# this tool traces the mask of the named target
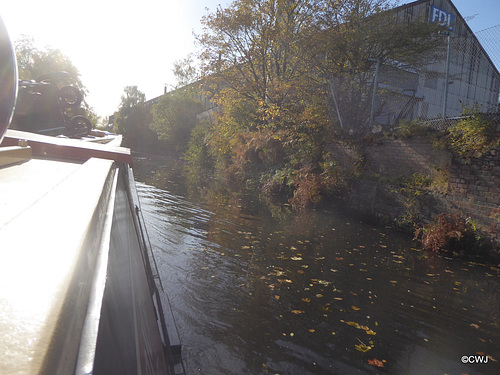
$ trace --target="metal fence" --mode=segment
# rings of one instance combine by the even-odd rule
[[[498,70],[500,70],[500,43],[499,45],[500,37],[500,24],[495,26],[485,29],[475,33],[476,37],[483,47]]]
[[[378,113],[375,123],[383,128],[397,126],[403,120],[422,120],[437,128],[443,128],[456,121],[462,114],[465,108],[476,108],[494,118],[500,123],[500,109],[499,105],[500,85],[500,25],[483,30],[474,35],[464,23],[459,23],[449,35],[444,35],[446,52],[440,61],[434,61],[404,72],[405,74],[395,74],[394,71],[384,73],[383,66],[379,80],[378,89],[385,88],[385,98],[380,98],[380,102],[385,101],[385,108]]]

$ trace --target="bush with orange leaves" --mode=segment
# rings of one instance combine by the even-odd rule
[[[318,205],[324,198],[340,198],[349,194],[349,186],[347,177],[340,171],[335,171],[329,170],[319,173],[320,169],[316,168],[309,164],[294,172],[292,179],[294,190],[293,197],[289,200],[293,207],[300,208]]]
[[[290,203],[295,207],[305,207],[312,206],[319,203],[322,198],[323,182],[321,176],[313,171],[312,166],[306,166],[297,171],[294,176],[294,184],[295,188],[293,196],[290,200]]]
[[[416,229],[414,238],[419,240],[423,249],[436,252],[453,250],[458,247],[459,242],[470,235],[472,231],[471,225],[459,216],[455,214],[447,214],[443,213],[436,216],[436,218],[430,223],[422,227]]]

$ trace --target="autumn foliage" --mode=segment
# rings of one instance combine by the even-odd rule
[[[348,136],[359,135],[367,130],[371,101],[367,100],[373,90],[373,77],[376,60],[388,68],[398,62],[394,68],[399,69],[402,61],[408,64],[417,64],[416,56],[425,56],[427,64],[431,59],[430,49],[439,48],[439,43],[430,43],[429,38],[436,26],[427,22],[403,23],[394,22],[394,15],[387,11],[392,5],[388,0],[331,2],[323,0],[272,0],[237,0],[224,8],[220,6],[202,18],[203,32],[196,36],[200,51],[201,87],[202,95],[218,107],[210,113],[211,124],[204,129],[204,137],[189,143],[190,156],[208,154],[214,165],[213,170],[220,176],[262,189],[266,194],[286,194],[292,205],[300,207],[316,205],[325,198],[345,194],[348,190],[348,180],[354,172],[347,172],[334,163],[328,153],[327,144],[341,134]]]
[[[417,228],[414,238],[419,240],[423,249],[429,250],[436,252],[453,250],[459,241],[468,235],[471,229],[464,219],[455,214],[441,214],[436,217],[434,221],[422,227]]]

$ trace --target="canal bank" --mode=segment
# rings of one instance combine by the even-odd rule
[[[479,236],[491,242],[493,247],[487,255],[497,257],[500,243],[500,148],[494,148],[480,157],[466,159],[455,156],[447,149],[437,146],[435,136],[416,136],[414,137],[381,137],[373,139],[363,149],[362,153],[352,151],[352,147],[345,143],[340,142],[330,145],[330,151],[344,166],[353,165],[360,157],[363,161],[363,173],[351,181],[349,194],[345,200],[346,206],[361,213],[408,230],[414,230],[414,225],[426,225],[441,214],[455,215],[471,223]]]

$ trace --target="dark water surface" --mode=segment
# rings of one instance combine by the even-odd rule
[[[184,366],[188,374],[500,374],[500,278],[497,267],[476,262],[446,258],[418,250],[408,237],[385,227],[366,223],[349,213],[333,210],[312,210],[293,212],[287,205],[270,209],[256,198],[211,188],[200,189],[186,186],[177,164],[164,162],[161,167],[149,159],[136,159],[134,168],[143,210],[163,282],[173,309],[183,347]],[[460,358],[473,355],[488,363],[464,364]]]

